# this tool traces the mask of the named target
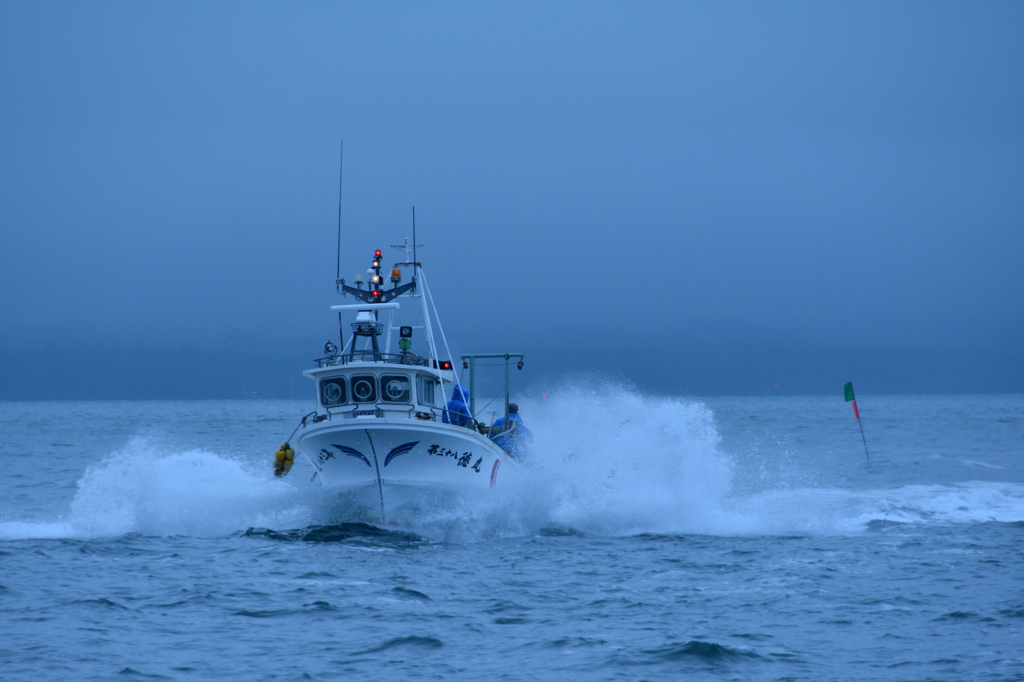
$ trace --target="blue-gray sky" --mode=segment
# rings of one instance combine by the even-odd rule
[[[23,351],[47,343],[114,351],[126,347],[216,349],[278,344],[311,358],[332,330],[339,141],[344,138],[343,277],[362,271],[370,252],[409,237],[410,209],[415,204],[424,259],[449,333],[461,351],[527,348],[592,353],[626,344],[638,328],[651,349],[714,345],[992,349],[1018,356],[1024,341],[1024,11],[1022,3],[0,3],[0,241],[3,253],[0,347]]]

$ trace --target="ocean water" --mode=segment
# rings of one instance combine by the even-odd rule
[[[271,476],[273,451],[311,406],[303,401],[0,403],[3,475],[0,481],[0,680],[195,680],[482,679],[531,680],[1024,680],[1024,396],[860,397],[871,459],[866,459],[858,427],[842,397],[677,399],[651,398],[611,384],[584,389],[567,385],[540,400],[516,396],[534,437],[533,467],[485,496],[437,494],[405,498],[384,523],[356,502],[311,483],[312,468],[302,460],[284,480]]]

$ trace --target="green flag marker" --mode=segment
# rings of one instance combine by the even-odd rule
[[[862,440],[864,444],[867,459],[870,460],[866,443],[866,439],[864,435],[863,425],[860,419],[859,413],[853,389],[852,382],[847,382],[844,387],[844,397],[846,402],[852,402],[852,406],[855,418],[858,422],[862,435]]]

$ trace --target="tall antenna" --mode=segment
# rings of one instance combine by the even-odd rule
[[[418,262],[416,256],[416,229],[415,212],[415,208],[413,205],[412,209],[413,227],[413,250],[414,274],[416,271],[416,267],[418,267]]]
[[[344,282],[340,277],[341,226],[342,197],[343,179],[343,147],[344,143],[342,139],[340,146],[339,179],[338,229],[337,248],[336,292],[343,293]],[[345,348],[344,334],[342,326],[342,313],[338,310],[339,340],[341,349]],[[355,343],[353,338],[353,349]]]
[[[343,179],[343,139],[341,142],[340,160],[339,177],[339,193],[338,216],[337,260],[336,287],[339,283],[340,277],[340,255],[341,233],[342,197]]]

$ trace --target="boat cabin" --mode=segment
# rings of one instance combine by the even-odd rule
[[[350,286],[342,279],[337,280],[339,294],[354,297],[360,303],[332,306],[331,310],[339,314],[339,328],[342,313],[355,313],[349,338],[340,350],[331,340],[324,345],[325,356],[316,360],[317,367],[303,372],[316,382],[318,413],[314,420],[376,418],[410,419],[443,422],[447,387],[459,384],[451,360],[441,360],[434,334],[427,300],[429,296],[422,270],[407,239],[405,246],[395,246],[406,254],[407,261],[396,263],[391,272],[391,288],[385,288],[381,250],[375,250],[366,289],[361,276],[356,275],[356,286]],[[518,359],[518,367],[522,369],[522,354],[463,355],[463,367],[470,370],[470,428],[484,435],[494,435],[511,429],[508,412],[508,376],[510,359]],[[505,427],[479,424],[473,412],[475,361],[484,358],[505,358]],[[395,314],[401,307],[397,299],[404,296],[418,306],[420,321],[418,325],[395,326]],[[402,283],[402,267],[411,267],[416,274],[407,284]],[[413,335],[418,328],[423,355],[413,351]],[[399,331],[398,352],[392,353],[392,334]]]
[[[365,361],[345,362],[336,356],[317,360],[322,366],[303,373],[315,380],[318,405],[331,418],[356,418],[365,417],[415,419],[430,421],[441,421],[444,402],[442,391],[442,370],[410,364],[383,358],[379,361]],[[337,360],[337,366],[331,366],[330,360]],[[444,377],[450,384],[452,378]]]

